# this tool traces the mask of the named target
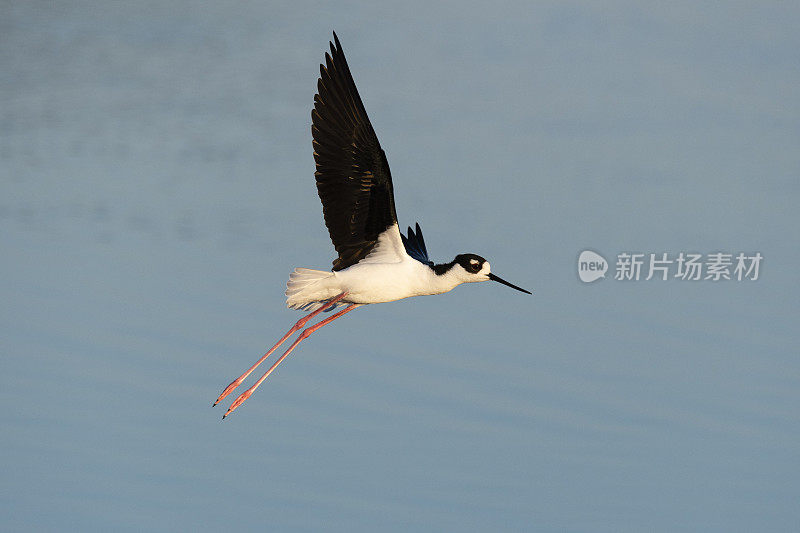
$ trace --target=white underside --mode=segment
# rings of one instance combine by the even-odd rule
[[[311,311],[318,309],[323,303],[346,291],[347,295],[338,305],[347,303],[366,304],[389,302],[413,296],[438,294],[449,291],[464,281],[446,274],[437,276],[429,267],[410,257],[405,251],[396,223],[380,235],[376,246],[368,256],[356,264],[337,272],[321,271],[302,268],[296,268],[290,276],[286,289],[287,304],[289,308]]]

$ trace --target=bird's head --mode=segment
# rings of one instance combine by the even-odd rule
[[[514,285],[491,273],[490,263],[482,257],[475,254],[468,253],[456,255],[451,267],[452,275],[461,283],[466,283],[488,281],[495,281],[525,293],[531,294],[531,292]]]

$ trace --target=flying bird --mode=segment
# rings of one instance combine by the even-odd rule
[[[405,235],[400,232],[395,207],[392,179],[387,160],[363,105],[335,31],[329,54],[325,53],[325,64],[321,64],[312,114],[312,131],[317,191],[322,203],[325,223],[338,256],[331,271],[296,268],[290,275],[285,294],[288,308],[311,312],[298,321],[274,346],[243,374],[227,386],[213,405],[217,405],[237,387],[266,359],[290,337],[323,311],[341,310],[302,331],[294,342],[255,383],[235,400],[225,414],[223,419],[243,403],[293,350],[303,340],[315,331],[363,305],[387,302],[415,296],[446,293],[460,284],[492,280],[526,293],[530,292],[506,281],[492,273],[489,262],[481,256],[470,253],[458,254],[450,263],[436,264],[430,260],[419,224]]]

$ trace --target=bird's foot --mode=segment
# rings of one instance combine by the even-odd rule
[[[246,400],[250,397],[255,388],[256,387],[251,387],[238,396],[236,400],[232,404],[223,416],[222,418],[224,419],[242,404]]]
[[[245,377],[240,377],[235,380],[229,384],[219,396],[213,404],[212,407],[218,404],[225,398],[236,388],[241,384]]]

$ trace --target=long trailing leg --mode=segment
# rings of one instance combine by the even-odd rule
[[[309,336],[315,331],[351,311],[360,305],[358,304],[350,304],[349,306],[333,315],[306,329],[302,332],[294,342],[284,353],[281,357],[277,359],[258,381],[245,391],[233,402],[231,406],[222,418],[223,419],[231,413],[245,401],[275,369],[294,349],[300,342]]]
[[[330,300],[317,310],[304,317],[297,321],[293,327],[267,352],[253,365],[247,371],[237,378],[227,386],[217,399],[212,406],[216,406],[219,403],[226,397],[246,379],[249,375],[254,370],[293,334],[305,326],[307,322],[317,315],[333,306],[348,294],[344,292]]]

